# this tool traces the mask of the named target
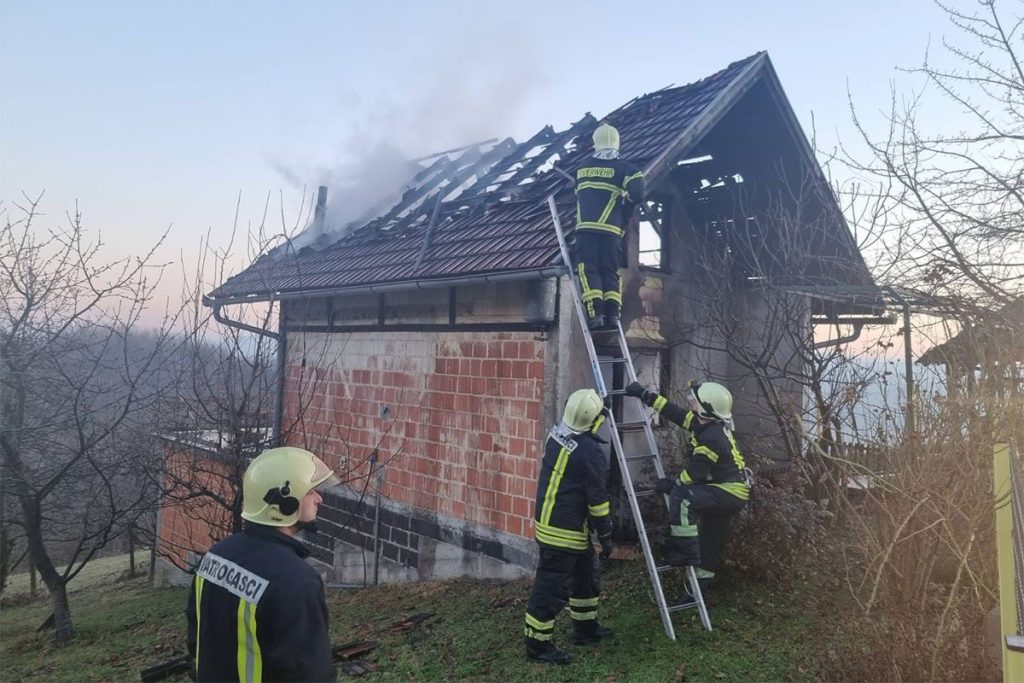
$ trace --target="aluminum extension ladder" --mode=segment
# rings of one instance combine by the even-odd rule
[[[606,420],[610,427],[612,442],[638,534],[659,613],[666,633],[671,640],[676,640],[670,613],[697,607],[703,627],[710,632],[712,627],[694,567],[686,567],[686,576],[694,602],[677,605],[668,605],[662,586],[661,574],[678,567],[656,564],[638,502],[639,497],[658,494],[653,490],[637,492],[634,488],[629,468],[631,462],[651,460],[659,479],[666,476],[651,423],[652,413],[637,398],[627,397],[622,389],[607,390],[601,366],[608,364],[623,364],[628,382],[638,381],[635,368],[621,323],[617,322],[615,330],[620,356],[616,358],[598,356],[591,334],[587,326],[582,300],[553,195],[549,195],[547,200],[563,260],[571,272],[568,279],[577,316],[581,326],[597,390],[603,399],[615,394],[637,401],[642,419],[638,423],[627,426],[643,428],[648,452],[628,456],[624,453],[620,429],[627,424],[619,425],[611,413]],[[668,508],[668,495],[663,497]]]

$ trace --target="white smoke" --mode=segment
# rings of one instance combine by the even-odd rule
[[[296,186],[328,186],[328,212],[323,228],[313,226],[293,241],[293,248],[301,248],[327,231],[334,239],[341,237],[351,222],[353,228],[395,203],[420,167],[409,162],[415,158],[492,138],[504,138],[524,127],[524,112],[543,92],[545,84],[539,79],[544,67],[529,46],[511,44],[508,35],[496,36],[476,31],[471,39],[450,53],[416,60],[415,71],[420,77],[415,87],[403,92],[401,98],[382,99],[365,120],[353,124],[338,143],[332,164],[309,169],[273,164],[285,180]]]

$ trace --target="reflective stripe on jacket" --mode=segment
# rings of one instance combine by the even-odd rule
[[[535,515],[536,540],[541,544],[563,550],[582,552],[590,547],[590,522],[600,537],[611,533],[610,500],[606,489],[607,469],[605,457],[600,447],[600,442],[592,432],[566,438],[553,433],[547,439],[537,491]]]
[[[646,199],[646,188],[643,174],[633,163],[620,159],[599,159],[591,156],[576,172],[576,187],[577,207],[576,230],[596,230],[610,233],[620,237],[624,235],[633,207]]]
[[[732,434],[721,422],[714,421],[701,423],[694,412],[678,405],[659,395],[653,403],[653,408],[662,414],[665,418],[690,432],[688,453],[678,481],[683,484],[706,483],[719,488],[745,501],[749,499],[749,489],[744,474],[745,462]]]
[[[328,632],[328,616],[322,581],[319,574],[303,560],[309,553],[301,542],[272,527],[248,524],[243,530],[217,543],[204,555],[196,569],[186,609],[188,627],[187,644],[198,681],[335,681],[335,675]]]

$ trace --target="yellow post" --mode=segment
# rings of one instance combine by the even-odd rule
[[[1008,648],[1005,640],[1007,635],[1018,635],[1017,626],[1017,606],[1016,595],[1018,579],[1014,563],[1012,507],[1010,494],[1011,488],[1011,466],[1020,466],[1011,459],[1009,443],[996,443],[994,450],[994,489],[996,504],[996,529],[997,563],[999,579],[999,594],[1003,679],[1004,683],[1019,683],[1024,680],[1024,652],[1013,651]]]

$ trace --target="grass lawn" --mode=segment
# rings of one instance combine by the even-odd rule
[[[124,554],[93,559],[88,563],[69,585],[69,593],[85,589],[98,584],[108,584],[127,574],[130,567],[129,555]],[[3,595],[5,599],[13,596],[29,594],[31,585],[29,572],[10,575]],[[135,572],[144,574],[148,571],[149,549],[141,548],[135,551]],[[47,590],[41,579],[37,577],[37,592],[44,596]]]
[[[530,663],[523,658],[522,627],[529,581],[504,582],[465,580],[387,586],[349,591],[329,591],[328,599],[332,618],[332,640],[335,644],[364,639],[381,643],[367,658],[379,663],[382,671],[361,676],[365,680],[491,680],[495,681],[630,680],[812,680],[822,676],[815,664],[817,633],[813,613],[786,596],[772,597],[756,586],[723,586],[711,608],[714,633],[703,632],[694,610],[675,615],[677,642],[667,640],[651,598],[641,561],[616,561],[605,574],[601,621],[615,630],[617,637],[598,646],[571,646],[565,636],[570,626],[567,613],[558,618],[555,641],[566,646],[575,658],[571,666],[555,667]],[[140,670],[184,652],[183,611],[185,588],[147,589],[144,578],[85,588],[70,596],[79,638],[69,648],[54,648],[48,634],[35,634],[35,628],[50,614],[45,599],[5,606],[0,613],[0,657],[3,681],[137,681]],[[436,615],[410,631],[393,630],[392,625],[419,612],[432,612]],[[674,592],[682,585],[671,576],[668,589]]]

